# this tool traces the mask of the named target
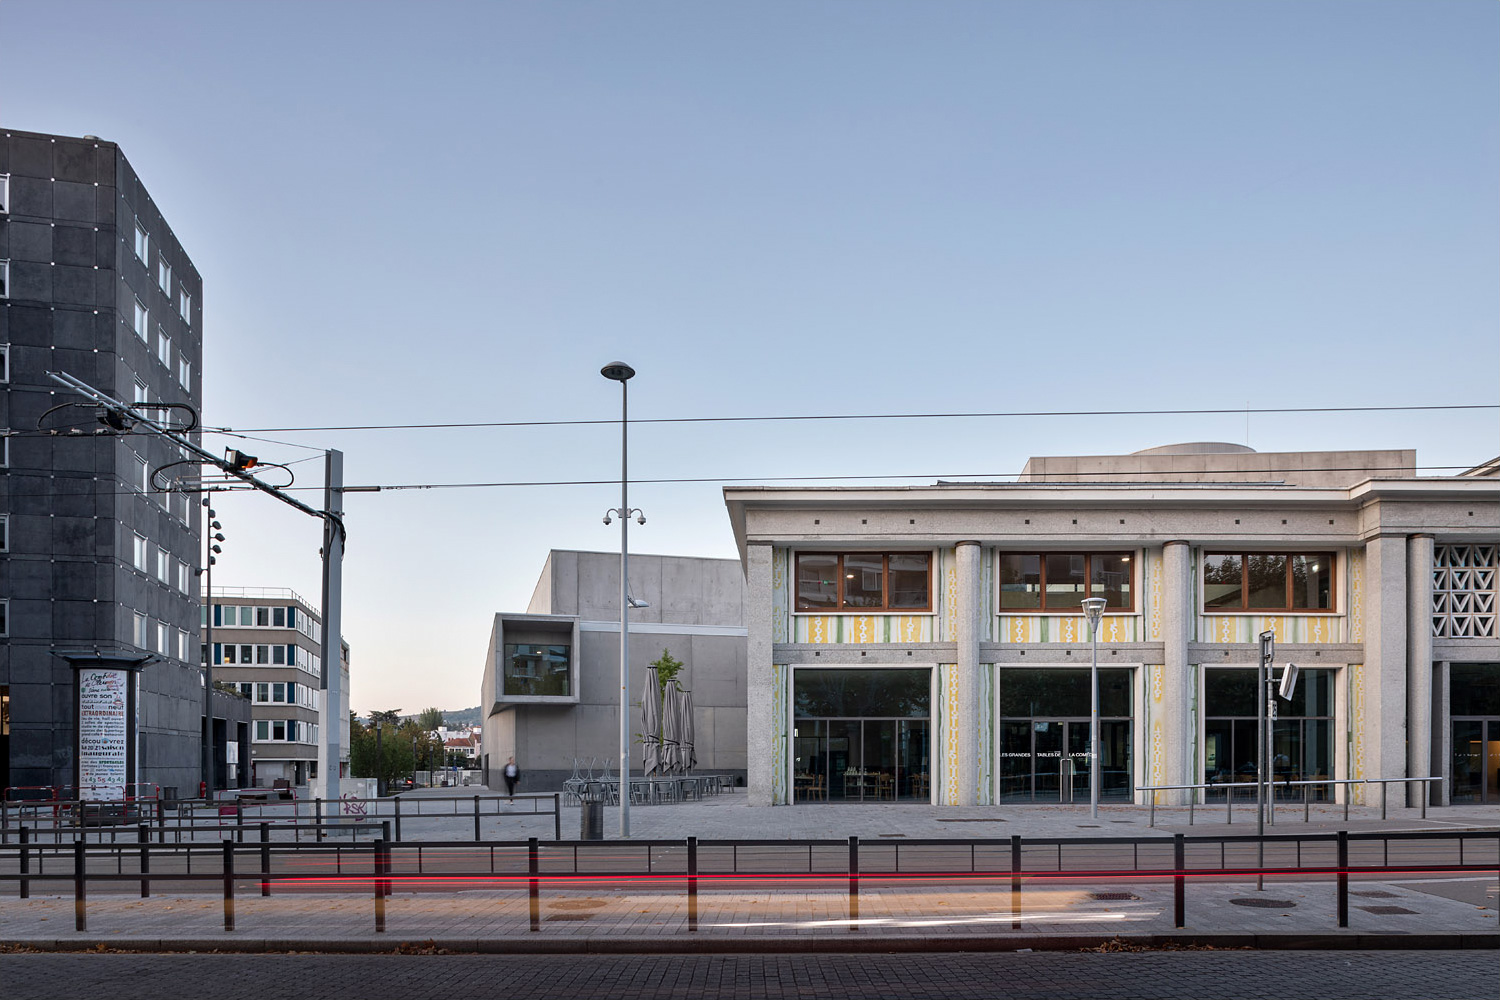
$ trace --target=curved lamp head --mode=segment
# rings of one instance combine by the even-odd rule
[[[601,375],[609,379],[624,382],[633,377],[636,373],[634,369],[624,362],[616,361],[608,364],[601,368]]]
[[[1097,629],[1107,602],[1104,598],[1094,597],[1082,600],[1082,607],[1090,626],[1091,630]]]

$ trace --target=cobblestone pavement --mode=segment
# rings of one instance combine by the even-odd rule
[[[815,998],[902,998],[906,1000],[1025,997],[1046,1000],[1155,1000],[1159,998],[1222,998],[1226,1000],[1349,1000],[1411,998],[1470,1000],[1494,995],[1497,967],[1494,951],[1392,952],[1200,951],[1127,953],[869,954],[690,956],[512,956],[114,955],[0,955],[0,990],[8,1000],[109,996],[114,1000],[176,996],[239,1000],[315,997],[325,1000],[440,997],[587,998],[591,1000]]]

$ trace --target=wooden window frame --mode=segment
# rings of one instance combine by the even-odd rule
[[[1131,603],[1127,606],[1106,606],[1104,614],[1135,614],[1138,587],[1135,576],[1138,554],[1137,550],[1063,551],[1019,551],[1003,550],[996,553],[995,578],[997,615],[1060,615],[1084,617],[1085,613],[1082,607],[1072,607],[1051,609],[1047,607],[1046,561],[1048,556],[1082,556],[1085,560],[1085,582],[1092,583],[1092,561],[1094,557],[1126,557],[1131,565],[1130,595]],[[1040,589],[1041,606],[1036,608],[1008,608],[1003,606],[1003,593],[999,570],[999,560],[1007,556],[1036,556],[1040,559],[1041,577]]]
[[[794,613],[805,614],[933,614],[933,571],[935,559],[930,549],[886,552],[858,552],[798,551],[793,553],[792,566],[792,581]],[[927,578],[927,598],[923,607],[890,607],[889,561],[891,556],[923,555],[928,559]],[[830,557],[837,560],[835,575],[837,583],[835,606],[830,607],[802,607],[798,592],[799,562],[804,557]],[[844,603],[845,556],[881,559],[882,594],[880,607],[846,607]]]
[[[1205,615],[1231,614],[1328,615],[1338,613],[1337,568],[1337,553],[1330,551],[1253,551],[1205,550],[1199,569],[1200,599],[1201,613]],[[1248,580],[1249,560],[1253,556],[1283,556],[1287,558],[1284,605],[1279,607],[1248,606],[1249,584]],[[1292,557],[1327,558],[1329,567],[1329,606],[1325,608],[1297,608],[1292,606],[1293,588]],[[1216,556],[1235,556],[1241,560],[1240,607],[1207,606],[1202,588],[1206,586],[1204,579],[1207,559]]]

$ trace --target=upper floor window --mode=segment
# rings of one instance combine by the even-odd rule
[[[171,341],[164,328],[160,326],[158,328],[158,357],[162,364],[170,370],[171,364]]]
[[[143,573],[148,572],[148,561],[149,549],[147,539],[139,534],[133,534],[132,562],[133,568]]]
[[[930,552],[892,553],[798,554],[796,562],[796,607],[797,611],[879,610],[924,611],[931,609]]]
[[[1203,584],[1203,606],[1205,611],[1325,611],[1333,608],[1333,553],[1210,553],[1204,555]]]
[[[503,690],[505,695],[566,697],[571,694],[570,647],[565,644],[506,644],[503,677]]]
[[[0,515],[0,552],[4,552],[8,551],[8,515]]]
[[[8,213],[10,201],[9,194],[9,186],[10,176],[8,173],[0,174],[0,213]]]
[[[1051,611],[1070,613],[1081,611],[1083,599],[1091,597],[1105,598],[1107,611],[1130,611],[1134,609],[1133,556],[1127,553],[1000,553],[998,561],[999,585],[999,607],[1002,612]]]
[[[147,341],[149,326],[149,311],[143,302],[137,297],[134,304],[134,312],[133,316],[134,330],[143,342]]]
[[[0,383],[4,383],[9,381],[9,368],[8,361],[9,345],[0,344]]]
[[[179,312],[181,318],[191,324],[192,301],[191,295],[184,289],[180,289]]]
[[[149,238],[144,228],[137,221],[134,227],[134,251],[136,256],[144,262],[148,260],[149,252]]]
[[[162,291],[170,295],[171,289],[171,285],[172,269],[164,257],[158,257],[157,277],[158,283]]]
[[[178,370],[177,373],[179,383],[185,389],[191,389],[191,364],[187,359],[179,354]]]
[[[0,298],[7,298],[9,286],[9,271],[10,261],[7,259],[0,259]]]

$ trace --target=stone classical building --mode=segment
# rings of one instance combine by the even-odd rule
[[[189,411],[201,411],[202,282],[154,199],[116,143],[102,140],[0,130],[0,561],[0,784],[32,791],[92,786],[157,785],[187,793],[199,784],[205,696],[197,656],[201,508],[183,495],[154,491],[151,472],[181,457],[162,440],[102,424],[97,409],[49,379],[48,372],[70,373],[120,400],[177,407],[156,412],[184,427]],[[115,762],[78,760],[79,678],[118,687],[121,703],[105,741],[121,755]],[[236,719],[215,720],[232,741]]]
[[[554,550],[549,556],[526,612],[496,614],[482,677],[481,703],[484,713],[480,766],[488,787],[501,788],[500,768],[514,754],[522,771],[525,791],[556,790],[573,772],[575,759],[591,758],[601,767],[607,759],[618,774],[620,721],[619,554]],[[698,771],[745,775],[746,670],[742,572],[735,560],[631,554],[629,594],[644,606],[630,612],[632,735],[641,734],[640,702],[649,663],[668,651],[685,665],[678,681],[692,694]],[[640,744],[633,741],[632,768],[639,775],[642,764]]]
[[[1018,482],[870,488],[727,487],[724,496],[745,567],[748,638],[747,761],[751,801],[764,805],[813,800],[921,801],[957,805],[1089,800],[1090,636],[1080,605],[1087,596],[1107,601],[1098,639],[1103,800],[1181,801],[1183,793],[1141,792],[1141,787],[1243,780],[1255,767],[1257,636],[1274,633],[1277,664],[1298,663],[1302,681],[1275,721],[1273,767],[1278,781],[1442,775],[1429,792],[1433,802],[1500,802],[1500,639],[1496,625],[1500,490],[1494,463],[1448,479],[1417,476],[1413,451],[1260,454],[1235,445],[1176,445],[1130,455],[1031,459]]]

